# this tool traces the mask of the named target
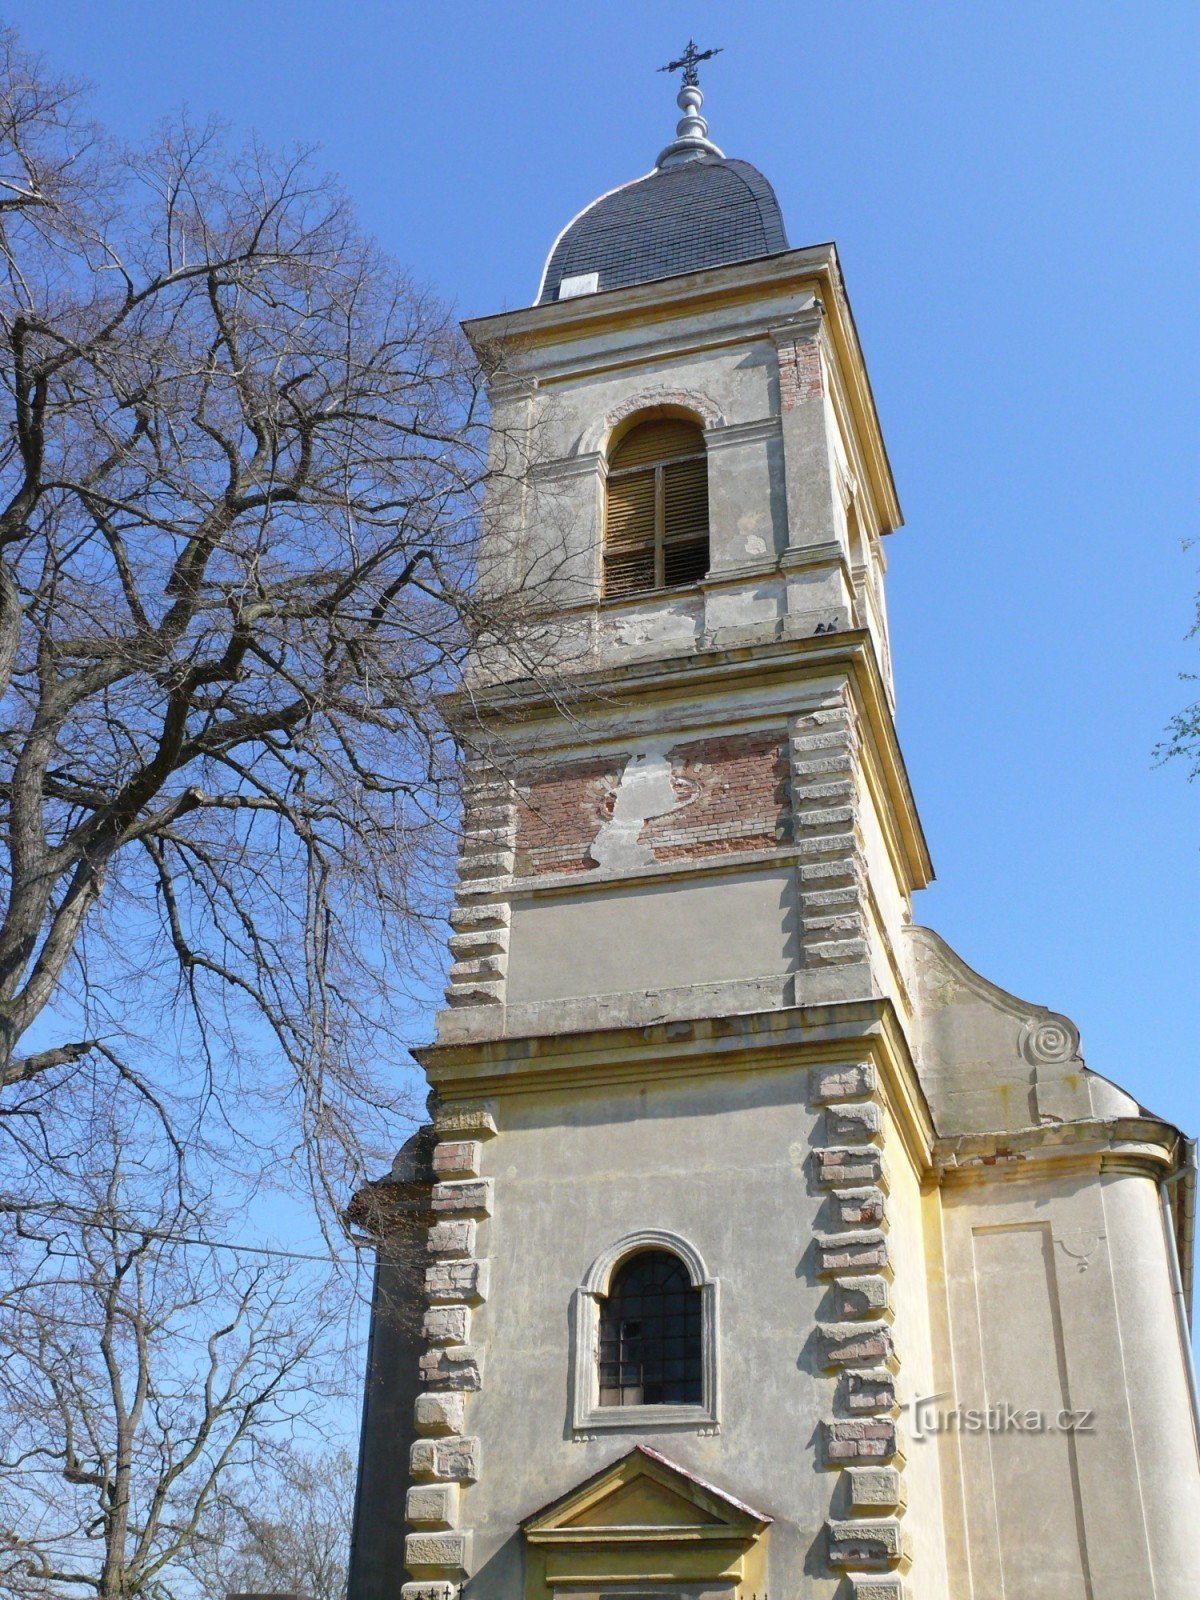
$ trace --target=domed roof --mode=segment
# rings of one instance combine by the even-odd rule
[[[601,196],[577,216],[559,236],[547,261],[537,305],[558,300],[563,282],[596,273],[596,281],[568,288],[572,293],[604,291],[771,254],[788,248],[781,212],[774,191],[764,176],[747,162],[705,152],[674,164],[661,165],[649,174]]]
[[[696,79],[696,64],[720,51],[697,52],[691,40],[683,57],[662,70],[684,69],[684,83],[676,99],[682,114],[674,140],[661,152],[653,172],[600,196],[573,219],[555,241],[545,267],[536,304],[613,289],[768,255],[789,248],[774,190],[762,174],[747,162],[730,159],[708,138],[708,124],[699,111],[704,100]]]

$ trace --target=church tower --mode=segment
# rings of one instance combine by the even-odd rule
[[[1186,1317],[1195,1186],[1191,1143],[1081,1063],[1074,1023],[988,983],[911,916],[932,869],[894,724],[883,549],[901,514],[835,247],[790,247],[770,182],[711,142],[689,47],[676,135],[649,173],[594,200],[553,242],[534,306],[466,325],[489,370],[498,464],[486,511],[481,583],[524,608],[525,645],[477,652],[460,698],[472,748],[447,994],[434,1042],[416,1052],[432,1087],[432,1123],[355,1205],[379,1236],[351,1600],[958,1600],[1196,1600],[1200,1472]]]

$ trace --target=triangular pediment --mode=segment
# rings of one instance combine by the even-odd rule
[[[534,1543],[589,1536],[620,1530],[624,1538],[641,1533],[651,1537],[682,1529],[703,1530],[711,1535],[758,1536],[772,1519],[643,1445],[637,1447],[528,1518],[524,1524],[526,1535]]]

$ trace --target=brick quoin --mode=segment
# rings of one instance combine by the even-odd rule
[[[820,398],[824,391],[820,352],[816,340],[807,340],[783,345],[778,350],[781,411],[789,412],[805,401]]]
[[[721,736],[681,744],[670,751],[674,786],[681,799],[695,796],[679,811],[646,822],[641,837],[659,861],[690,859],[775,846],[791,838],[789,766],[783,734],[771,731]],[[592,758],[536,771],[519,788],[516,871],[520,874],[583,872],[595,868],[587,850],[612,809],[619,778],[629,757]]]

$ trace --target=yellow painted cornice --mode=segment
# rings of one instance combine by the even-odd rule
[[[1179,1165],[1181,1136],[1174,1126],[1153,1117],[1128,1117],[1047,1124],[1000,1132],[981,1132],[937,1139],[934,1146],[934,1171],[942,1186],[1021,1182],[1068,1175],[1093,1176],[1102,1172],[1126,1172],[1158,1181],[1174,1172]]]
[[[915,1169],[923,1174],[931,1168],[935,1131],[902,1025],[890,999],[869,999],[605,1029],[425,1045],[411,1051],[444,1101],[572,1088],[661,1083],[681,1079],[862,1060],[876,1064],[887,1104]]]

